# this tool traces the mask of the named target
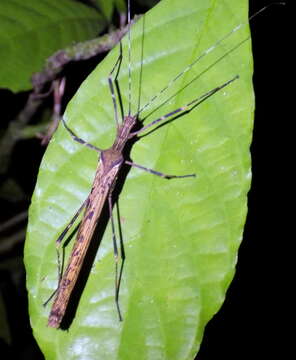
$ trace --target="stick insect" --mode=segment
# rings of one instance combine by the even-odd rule
[[[107,149],[100,148],[84,140],[72,131],[63,118],[63,124],[73,140],[99,153],[99,165],[96,171],[91,191],[72,219],[56,241],[58,248],[68,232],[80,214],[84,209],[84,215],[79,227],[76,239],[66,268],[60,279],[48,320],[48,326],[55,328],[60,327],[69,302],[70,297],[75,285],[98,220],[101,215],[104,204],[107,202],[111,224],[115,263],[115,301],[120,321],[122,318],[119,305],[119,289],[118,268],[119,254],[113,215],[112,193],[121,169],[125,164],[131,167],[135,167],[166,179],[194,177],[196,174],[178,175],[169,175],[146,167],[124,158],[123,153],[128,142],[150,128],[173,118],[177,115],[192,109],[197,105],[238,79],[237,75],[184,105],[159,117],[138,130],[135,129],[141,112],[152,104],[158,96],[164,92],[177,80],[187,72],[199,61],[245,24],[241,24],[220,39],[178,74],[156,95],[132,116],[131,109],[131,95],[132,91],[131,74],[131,38],[130,0],[128,0],[128,22],[129,26],[128,35],[128,96],[129,100],[128,113],[123,119],[122,125],[119,121],[119,111],[115,92],[114,77],[120,63],[122,54],[121,53],[110,72],[108,80],[112,100],[117,133],[113,145]]]

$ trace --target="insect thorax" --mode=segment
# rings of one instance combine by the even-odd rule
[[[129,115],[124,117],[124,119],[123,124],[118,127],[118,130],[117,137],[112,147],[115,150],[122,152],[123,149],[126,143],[129,139],[129,135],[130,135],[132,129],[136,123],[138,117]]]

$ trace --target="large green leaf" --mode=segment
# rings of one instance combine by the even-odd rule
[[[137,169],[130,170],[119,198],[122,234],[126,256],[120,293],[120,303],[124,320],[119,323],[114,301],[114,266],[111,230],[108,224],[85,287],[81,295],[74,320],[67,331],[51,329],[46,326],[49,307],[43,309],[42,304],[57,286],[57,266],[54,242],[89,193],[97,164],[97,154],[73,141],[65,129],[60,126],[43,159],[31,207],[25,252],[31,321],[36,339],[48,359],[192,359],[199,348],[205,325],[219,309],[224,299],[226,290],[233,276],[247,210],[247,194],[250,184],[250,146],[254,105],[251,80],[252,72],[251,45],[248,39],[248,26],[244,25],[202,59],[141,114],[146,123],[186,103],[237,75],[240,78],[198,106],[194,110],[144,137],[133,146],[130,156],[135,162],[166,173],[181,174],[196,173],[196,178],[165,180]],[[247,22],[247,1],[185,0],[164,0],[132,27],[132,112],[146,103],[176,75],[208,48],[239,24]],[[84,139],[102,148],[112,145],[115,134],[115,124],[107,77],[120,51],[117,47],[87,79],[67,107],[65,118],[71,128]],[[127,114],[128,85],[127,48],[124,40],[123,49],[123,62],[118,79],[124,107]],[[72,248],[69,243],[66,250],[66,257]]]
[[[104,24],[100,15],[97,11],[77,2],[69,0],[25,0],[1,0],[0,11],[0,54],[1,58],[0,77],[0,87],[4,88],[8,88],[15,92],[20,91],[28,90],[32,87],[30,80],[33,73],[41,70],[44,65],[46,58],[50,56],[54,52],[76,41],[83,41],[92,38],[101,31]]]

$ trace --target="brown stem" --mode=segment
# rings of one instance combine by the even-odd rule
[[[118,43],[128,30],[127,26],[122,28],[105,35],[88,41],[82,42],[76,44],[66,48],[58,51],[49,58],[48,59],[46,65],[42,71],[33,75],[32,80],[34,88],[38,90],[44,86],[48,82],[53,80],[62,70],[67,63],[74,61],[86,60],[92,57],[110,50]]]
[[[15,144],[22,136],[22,131],[42,103],[45,97],[49,95],[51,91],[45,94],[41,94],[45,84],[53,81],[62,70],[66,64],[72,61],[76,61],[88,59],[94,56],[112,49],[121,39],[129,28],[127,26],[123,28],[112,32],[106,35],[84,42],[79,43],[64,49],[57,52],[48,59],[45,68],[40,72],[33,75],[32,79],[33,91],[29,96],[25,106],[15,118],[11,121],[9,126],[2,138],[0,144],[0,162],[1,166],[0,170],[0,174],[4,174],[7,170],[9,163],[10,154]],[[137,20],[138,17],[133,20]]]

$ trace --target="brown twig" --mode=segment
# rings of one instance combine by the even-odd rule
[[[28,211],[26,210],[20,213],[19,213],[13,217],[4,222],[0,224],[0,232],[4,232],[17,225],[21,222],[27,219],[28,215]]]
[[[37,73],[33,75],[32,80],[34,88],[38,90],[44,86],[47,82],[51,81],[56,78],[58,74],[62,71],[66,64],[72,61],[77,61],[86,60],[101,53],[107,52],[113,48],[121,39],[127,31],[127,26],[122,28],[105,35],[88,41],[82,42],[76,44],[66,48],[58,51],[49,58],[48,59],[46,65],[42,71]]]
[[[41,144],[43,145],[47,145],[57,128],[61,118],[62,104],[62,99],[64,94],[65,88],[66,79],[65,78],[53,80],[53,84],[54,104],[53,109],[52,120],[50,123],[50,125],[47,130],[46,134],[41,134],[40,138],[42,139]]]
[[[33,91],[29,94],[27,102],[24,107],[19,113],[10,123],[0,142],[0,164],[1,162],[0,174],[6,173],[8,166],[11,152],[16,142],[21,139],[23,130],[45,99],[51,92],[52,87],[47,93],[42,93],[43,90],[46,83],[52,82],[70,61],[76,61],[85,60],[111,49],[117,44],[127,31],[127,27],[114,31],[106,35],[84,42],[82,42],[58,51],[47,60],[45,68],[40,72],[33,75],[32,78]]]

